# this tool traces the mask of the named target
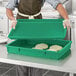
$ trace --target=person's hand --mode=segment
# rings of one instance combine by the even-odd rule
[[[71,28],[70,21],[69,19],[65,19],[63,22],[63,24],[64,28],[68,27],[66,28],[69,29]]]
[[[17,25],[17,20],[12,20],[12,24],[11,28],[15,29],[16,23]]]

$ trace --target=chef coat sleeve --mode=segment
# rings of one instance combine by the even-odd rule
[[[52,5],[55,10],[58,5],[59,4],[62,2],[59,0],[47,0],[45,1]]]
[[[8,8],[12,10],[13,10],[18,6],[18,2],[17,1],[19,0],[9,0],[8,5],[7,3],[6,8]]]

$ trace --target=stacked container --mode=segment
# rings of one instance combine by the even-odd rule
[[[70,54],[71,53],[70,49],[71,47],[71,43],[73,42],[66,40],[63,39],[65,38],[67,29],[64,29],[63,24],[63,19],[30,19],[32,20],[24,19],[18,19],[18,21],[15,29],[12,29],[8,37],[11,39],[15,39],[16,40],[6,45],[7,47],[7,49],[8,53],[12,53],[17,54],[30,56],[44,58],[56,59],[56,60],[64,58]],[[59,45],[63,47],[62,49],[57,52],[53,51],[49,51],[48,49],[44,50],[36,49],[32,49],[32,46],[33,48],[36,44],[40,44],[38,43],[45,43],[49,45],[47,46],[55,45]]]

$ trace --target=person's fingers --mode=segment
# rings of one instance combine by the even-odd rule
[[[69,24],[69,28],[71,28],[70,22]]]
[[[68,31],[71,27],[69,23],[66,23],[67,29]]]
[[[18,22],[13,22],[12,24],[12,28],[15,29],[15,27],[17,23]]]
[[[68,29],[72,28],[71,27],[70,22],[67,23]]]
[[[13,26],[13,30],[14,28],[15,30],[16,22],[14,22]]]
[[[64,23],[63,22],[64,30],[66,28],[66,24]]]
[[[65,20],[63,21],[64,27],[65,29],[67,26],[67,30],[71,28],[70,21],[69,20]]]
[[[66,25],[64,25],[64,30],[66,27]]]
[[[14,23],[12,23],[11,28],[15,27],[14,26]]]
[[[15,26],[13,26],[13,29],[15,29]]]
[[[17,23],[17,21],[16,20],[12,20],[12,23],[11,28],[15,29],[15,27]]]
[[[67,23],[65,23],[66,28],[68,29]]]
[[[11,28],[13,28],[13,25],[11,25]]]
[[[12,27],[13,29],[14,24],[12,21],[11,29]]]
[[[70,22],[71,21],[66,19],[63,21],[64,27],[65,29],[67,26],[67,30],[71,28]]]

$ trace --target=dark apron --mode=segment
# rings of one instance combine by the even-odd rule
[[[18,5],[18,10],[19,12],[24,14],[27,15],[33,15],[39,13],[41,11],[42,1],[43,0],[20,0],[19,4]],[[22,66],[18,66],[17,68],[18,76],[29,76],[29,72],[31,74],[31,76],[34,76],[35,72],[34,74],[35,70],[33,68],[29,68]],[[28,19],[28,17],[24,17],[18,14],[17,15],[17,19]],[[42,15],[41,14],[35,17],[33,18],[38,19],[42,19]],[[40,74],[36,74],[39,76],[40,76]],[[29,71],[29,70],[30,70],[31,71]]]
[[[20,1],[18,5],[18,11],[21,13],[28,15],[34,15],[40,12],[41,10],[41,8],[42,0],[20,0]],[[17,15],[17,19],[28,19],[28,17],[24,17],[18,14]],[[33,18],[38,19],[42,19],[42,15],[41,14],[39,15]]]

